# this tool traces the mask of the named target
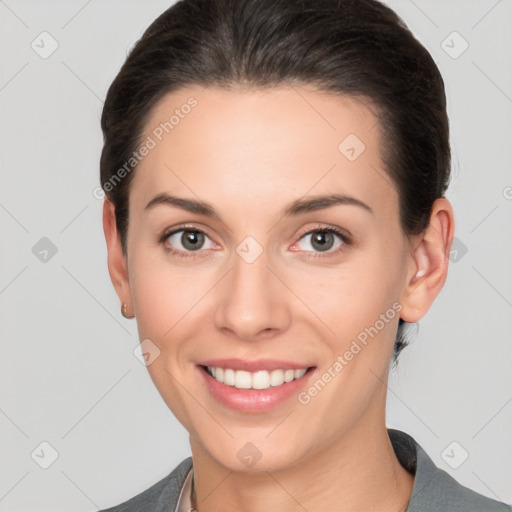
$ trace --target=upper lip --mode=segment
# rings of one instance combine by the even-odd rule
[[[227,368],[235,370],[242,370],[252,372],[263,370],[270,371],[280,369],[284,370],[291,369],[305,369],[314,365],[304,363],[300,363],[282,360],[269,359],[245,360],[234,358],[224,358],[222,359],[213,359],[201,361],[197,364],[204,366]]]

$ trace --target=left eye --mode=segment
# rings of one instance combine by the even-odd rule
[[[347,236],[337,230],[330,228],[318,228],[305,233],[301,238],[301,240],[305,239],[305,240],[309,239],[309,242],[316,252],[327,252],[334,248],[333,253],[341,246],[349,243]],[[339,239],[338,243],[336,246],[336,237]],[[303,246],[298,248],[304,250]]]

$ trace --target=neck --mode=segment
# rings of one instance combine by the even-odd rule
[[[394,453],[384,421],[374,423],[365,421],[366,427],[359,425],[353,427],[325,449],[314,456],[286,470],[250,472],[234,472],[212,459],[195,444],[191,442],[194,464],[195,497],[194,504],[198,512],[217,510],[232,512],[243,510],[249,512],[266,512],[277,509],[283,512],[341,510],[352,512],[363,510],[378,510],[382,512],[405,512],[412,492],[414,477],[401,466]]]

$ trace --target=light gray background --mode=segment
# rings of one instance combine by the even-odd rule
[[[92,195],[99,182],[98,164],[102,143],[99,121],[104,94],[132,46],[152,20],[170,5],[170,1],[84,0],[0,0],[1,63],[0,68],[0,223],[1,227],[0,268],[1,403],[0,511],[91,511],[124,501],[168,474],[189,452],[188,437],[162,401],[145,368],[132,353],[138,342],[135,320],[124,320],[106,268],[106,250],[101,221],[102,202]],[[512,0],[394,0],[389,2],[433,55],[446,81],[452,132],[453,179],[447,196],[455,208],[457,246],[443,292],[419,325],[418,336],[402,354],[399,369],[390,375],[387,425],[410,432],[438,464],[465,485],[495,499],[512,503],[512,267],[512,120]],[[60,45],[53,54],[44,60],[30,45],[46,30]],[[59,251],[44,263],[32,252],[41,237],[48,237]],[[441,454],[455,440],[455,459],[466,450],[470,457],[456,469],[451,468]],[[51,453],[44,440],[58,452],[58,459],[46,470],[37,465]],[[463,41],[451,33],[456,30],[470,46],[458,59],[448,55],[461,50]]]

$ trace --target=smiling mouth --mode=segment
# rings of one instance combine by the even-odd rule
[[[295,380],[303,378],[305,374],[313,370],[315,367],[308,367],[300,369],[276,369],[271,371],[263,370],[252,372],[227,368],[200,365],[207,374],[218,382],[239,389],[248,389],[263,390],[272,387],[278,387]]]

